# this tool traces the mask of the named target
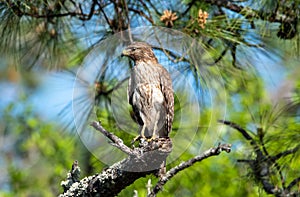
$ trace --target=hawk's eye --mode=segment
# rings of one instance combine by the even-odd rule
[[[132,51],[135,51],[136,49],[137,48],[132,48]]]

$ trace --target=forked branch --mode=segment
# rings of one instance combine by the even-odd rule
[[[150,195],[147,196],[151,197],[154,197],[163,187],[169,180],[179,172],[193,165],[194,164],[203,160],[210,157],[219,155],[222,151],[224,151],[228,153],[231,151],[231,145],[229,144],[220,144],[216,147],[214,147],[209,149],[203,153],[187,161],[183,162],[177,166],[176,166],[171,169],[163,176],[160,179],[153,189]]]
[[[160,179],[148,196],[155,196],[169,180],[179,172],[193,165],[194,163],[199,162],[209,157],[219,155],[222,151],[229,152],[231,151],[231,145],[225,144],[219,144],[217,147],[211,148],[203,153],[170,169],[168,172],[164,172],[166,159],[172,150],[172,142],[170,138],[159,138],[150,142],[140,143],[139,147],[130,148],[123,143],[123,140],[103,128],[100,122],[95,121],[90,124],[99,131],[113,142],[111,144],[119,149],[129,156],[121,161],[120,161],[105,169],[100,173],[84,178],[81,180],[70,178],[73,182],[67,182],[71,184],[66,184],[66,180],[62,182],[64,187],[64,193],[59,197],[68,196],[115,196],[122,190],[131,184],[136,180],[149,174],[159,175]],[[70,172],[74,172],[73,168]]]

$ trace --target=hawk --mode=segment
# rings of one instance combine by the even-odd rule
[[[123,56],[127,56],[133,60],[134,64],[129,81],[127,94],[129,103],[133,109],[133,114],[134,118],[139,125],[139,134],[138,138],[147,138],[151,140],[159,138],[167,138],[169,133],[171,132],[174,115],[174,99],[171,76],[163,66],[159,64],[157,59],[150,45],[143,42],[134,42],[126,47],[122,54]]]

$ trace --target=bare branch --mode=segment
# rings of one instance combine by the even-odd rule
[[[146,5],[146,4],[143,0],[139,0],[139,1],[143,7],[144,10],[147,11],[149,18],[151,18],[151,20],[153,20],[151,14],[151,12],[148,5]]]
[[[245,139],[249,140],[253,140],[253,139],[247,132],[247,131],[238,125],[232,122],[224,120],[218,120],[218,122],[222,123],[231,127],[239,131],[245,138]]]
[[[125,13],[127,21],[127,26],[129,39],[131,43],[133,42],[131,30],[130,24],[131,26],[131,22],[129,14],[128,7],[126,1],[127,0],[123,0],[122,2],[125,9]]]
[[[155,186],[149,196],[150,197],[154,197],[171,178],[179,172],[193,165],[194,163],[199,162],[209,157],[218,155],[223,151],[227,152],[228,154],[231,150],[231,145],[229,144],[219,144],[217,147],[211,148],[200,155],[197,156],[187,161],[183,162],[177,166],[176,166],[168,171],[159,181]]]
[[[157,7],[149,0],[146,0],[147,2],[155,12],[157,14],[155,15],[161,16],[162,14],[162,13],[158,11]]]
[[[70,188],[72,184],[79,181],[80,173],[80,169],[78,165],[78,161],[76,160],[75,160],[72,165],[72,167],[70,171],[67,175],[67,179],[66,181],[62,181],[61,184],[61,185],[64,189],[64,191],[66,191]]]
[[[115,196],[123,189],[134,182],[136,180],[149,174],[157,174],[158,170],[172,150],[172,142],[170,138],[160,138],[150,142],[140,143],[139,147],[132,149],[123,144],[122,140],[113,134],[104,129],[99,122],[95,121],[90,124],[113,142],[113,145],[117,147],[124,152],[129,155],[128,157],[103,170],[101,173],[87,177],[75,182],[71,185],[66,185],[68,186],[60,197],[67,196]]]
[[[99,3],[98,4],[99,8],[105,19],[111,30],[115,29],[113,27],[112,21],[108,18],[108,17],[104,10],[102,5]]]
[[[142,10],[138,10],[131,7],[129,7],[128,10],[138,14],[146,19],[153,25],[154,23],[153,18],[152,20],[151,16],[147,16]]]
[[[122,140],[113,134],[104,129],[99,122],[95,121],[90,124],[112,141],[114,146],[116,146],[129,155],[126,159],[116,163],[105,169],[99,174],[94,175],[84,178],[79,181],[76,177],[76,181],[71,182],[74,184],[64,184],[64,193],[60,195],[60,197],[67,196],[115,196],[123,189],[134,182],[136,180],[149,174],[153,174],[157,175],[161,168],[165,166],[166,157],[172,152],[172,142],[170,138],[161,138],[148,142],[141,142],[139,147],[131,149],[125,145],[124,145]],[[199,162],[209,157],[219,155],[222,151],[231,152],[231,145],[227,144],[220,144],[216,147],[212,148],[197,156],[173,168],[166,173],[162,173],[160,180],[148,196],[155,196],[162,188],[164,184],[179,172],[193,165],[194,163]],[[77,162],[72,167],[72,171],[75,166],[79,168]]]
[[[90,20],[94,14],[95,8],[95,7],[97,4],[97,0],[93,0],[93,2],[91,6],[90,11],[87,15],[86,17],[80,17],[81,20]]]
[[[112,133],[109,132],[102,127],[101,123],[97,121],[93,121],[91,124],[95,129],[99,131],[103,134],[113,142],[112,145],[118,148],[125,153],[129,155],[133,155],[135,154],[133,150],[124,144],[122,139],[121,139]]]

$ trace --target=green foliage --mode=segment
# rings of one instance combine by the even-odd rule
[[[4,116],[1,122],[1,127],[5,129],[4,137],[9,141],[5,142],[14,144],[15,149],[5,153],[6,157],[5,158],[9,180],[10,189],[3,196],[53,196],[53,194],[61,192],[59,184],[66,176],[66,174],[72,163],[76,158],[80,158],[78,150],[76,148],[78,144],[72,135],[61,131],[51,124],[44,122],[28,108],[24,105],[25,109],[20,109],[14,104],[10,104],[5,110]]]
[[[17,70],[21,73],[14,82],[10,72],[4,69],[0,85],[11,83],[22,88],[25,94],[6,105],[1,113],[0,130],[6,146],[0,156],[0,167],[4,166],[9,179],[0,196],[52,196],[61,192],[60,181],[64,179],[74,160],[78,160],[84,176],[99,173],[107,164],[100,162],[98,155],[92,155],[78,140],[78,136],[70,132],[62,132],[59,125],[42,120],[27,101],[26,95],[34,94],[44,67],[50,68],[77,69],[80,64],[98,64],[84,60],[94,60],[98,55],[102,58],[115,58],[118,41],[127,39],[126,34],[121,33],[118,38],[103,46],[98,44],[110,35],[141,25],[166,26],[160,19],[166,9],[178,16],[172,28],[187,34],[201,46],[201,52],[197,51],[195,57],[183,54],[169,58],[166,51],[159,51],[162,59],[184,75],[190,76],[197,92],[197,105],[201,107],[198,113],[191,100],[191,90],[185,86],[176,92],[173,131],[170,136],[174,141],[174,159],[168,162],[169,169],[188,159],[221,142],[233,144],[232,152],[205,160],[179,173],[166,184],[159,196],[267,196],[256,170],[262,163],[268,163],[268,180],[277,188],[285,188],[299,176],[299,119],[300,83],[298,67],[300,47],[299,24],[299,0],[291,1],[200,1],[189,0],[179,1],[106,1],[76,1],[46,0],[30,1],[8,0],[0,2],[0,48],[3,68],[12,64],[24,68],[37,67],[36,75],[28,74],[22,69]],[[129,72],[128,63],[117,59],[113,64],[113,69],[109,69],[109,63],[102,65],[103,70],[97,71],[95,81],[83,81],[88,85],[95,84],[96,102],[93,111],[106,129],[120,137],[128,146],[137,133],[138,127],[130,118],[130,108],[127,103],[125,80],[120,85],[118,76]],[[153,175],[138,180],[121,192],[118,196],[133,196],[135,189],[140,197],[147,194],[147,183],[150,178],[153,186],[159,180]],[[221,119],[228,120],[236,124],[246,132],[252,140],[248,139],[236,129],[217,122]],[[94,152],[109,154],[113,149],[102,142],[101,147]],[[270,88],[270,84],[264,80],[269,75],[278,74],[273,79],[274,83],[281,80],[280,84]],[[199,24],[199,10],[209,13],[205,23]],[[266,62],[269,74],[261,74],[261,62]],[[273,161],[272,158],[287,151],[292,152]],[[185,44],[174,42],[169,42],[174,48]],[[299,193],[299,181],[291,190]],[[257,153],[258,149],[264,155],[264,159],[259,160]],[[191,58],[200,59],[201,64],[196,65]],[[176,78],[175,82],[181,84],[187,83]],[[79,119],[86,125],[89,118]],[[259,161],[254,165],[244,160]],[[1,93],[1,99],[7,97],[6,92]],[[94,56],[89,56],[93,50],[98,53]],[[89,111],[79,111],[84,114],[93,114]],[[52,107],[45,103],[45,110]],[[278,64],[283,70],[275,70]],[[70,97],[69,105],[74,103]]]

